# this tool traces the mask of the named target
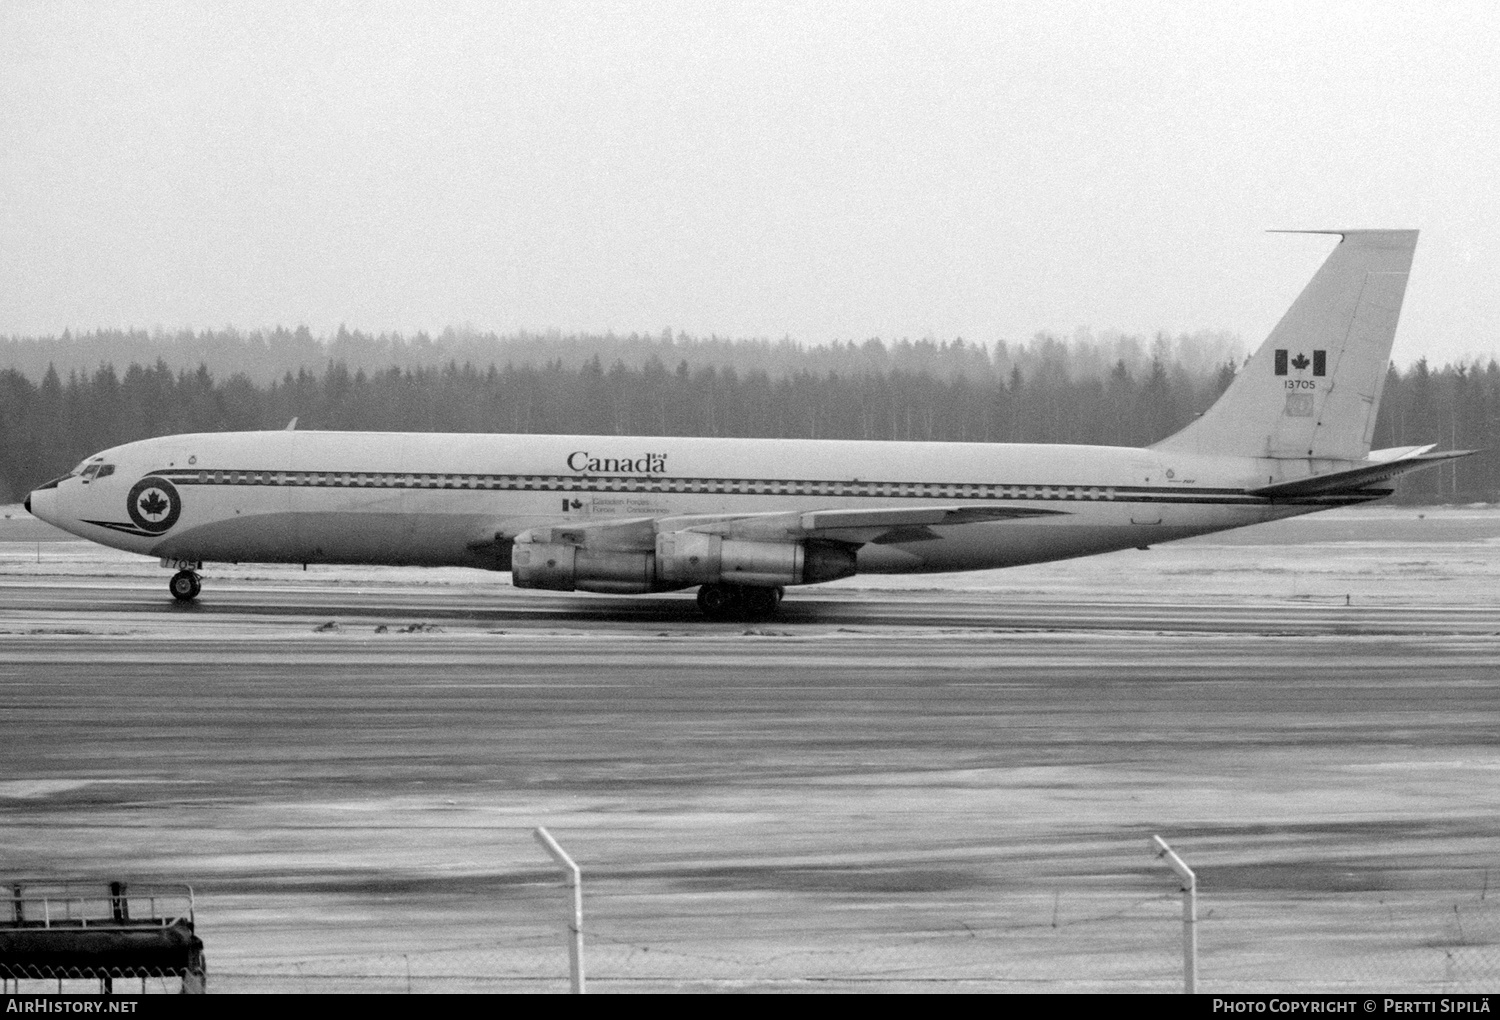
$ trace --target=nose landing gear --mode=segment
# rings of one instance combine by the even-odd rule
[[[201,589],[201,581],[199,576],[194,570],[184,569],[174,574],[169,583],[169,589],[172,595],[178,602],[186,604],[191,602],[199,596]]]

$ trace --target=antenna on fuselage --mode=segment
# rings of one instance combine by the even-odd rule
[[[293,431],[295,430],[299,419],[298,416],[294,416],[285,427],[285,431]]]

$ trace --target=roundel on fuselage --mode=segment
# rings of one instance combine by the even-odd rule
[[[132,521],[145,532],[162,533],[170,529],[178,520],[182,507],[181,497],[173,484],[164,478],[153,476],[147,476],[136,483],[131,489],[127,498],[127,510]]]

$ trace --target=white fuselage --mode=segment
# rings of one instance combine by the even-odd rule
[[[857,548],[858,571],[881,573],[957,571],[1001,567],[1111,551],[1248,525],[1370,499],[1370,494],[1274,500],[1245,491],[1281,478],[1283,470],[1309,471],[1309,463],[1094,446],[637,437],[280,431],[184,435],[135,442],[106,451],[88,462],[113,468],[108,473],[76,473],[31,495],[31,512],[61,528],[105,545],[179,562],[272,562],[466,566],[509,571],[509,540],[530,528],[600,524],[625,519],[934,506],[1035,508],[1039,515],[949,526],[893,527]],[[153,496],[148,479],[165,480],[173,498]]]

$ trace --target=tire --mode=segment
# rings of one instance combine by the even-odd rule
[[[742,590],[740,598],[745,617],[751,620],[759,620],[768,619],[776,615],[779,599],[775,588],[748,587]]]
[[[698,605],[704,616],[712,620],[728,619],[738,615],[741,610],[740,591],[733,586],[721,584],[706,584],[700,588],[697,597]]]
[[[194,601],[199,595],[201,590],[201,581],[195,572],[188,570],[184,570],[174,574],[169,583],[169,589],[172,595],[178,602],[187,603]]]

